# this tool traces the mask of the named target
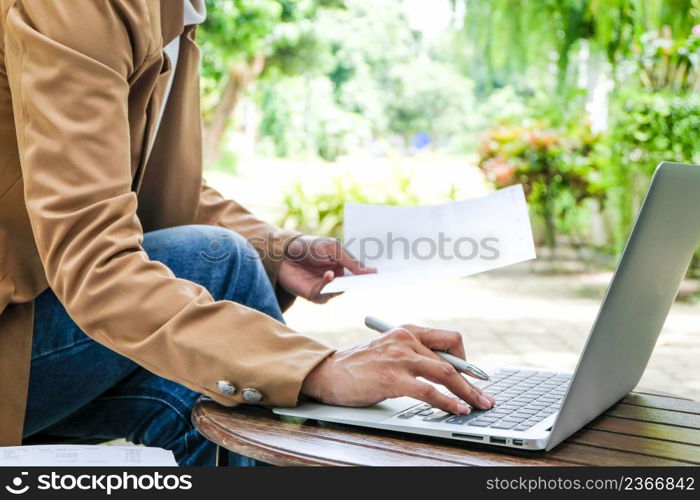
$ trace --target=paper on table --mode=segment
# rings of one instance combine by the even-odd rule
[[[35,446],[0,447],[0,467],[57,466],[87,466],[91,467],[110,466],[144,466],[148,467],[177,466],[173,453],[164,449],[134,446],[116,446],[58,445],[34,445]]]
[[[322,289],[324,294],[359,288],[409,284],[427,280],[463,277],[533,259],[536,255],[528,211],[522,185],[516,185],[492,193],[484,197],[430,206],[404,207],[347,203],[344,212],[344,245],[349,252],[370,267],[378,268],[376,274],[341,276]]]

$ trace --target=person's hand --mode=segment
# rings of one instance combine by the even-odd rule
[[[450,413],[465,414],[471,411],[468,406],[443,394],[432,385],[416,379],[420,377],[445,386],[451,392],[473,407],[482,410],[489,409],[495,404],[495,400],[470,383],[451,365],[435,354],[433,350],[443,350],[464,359],[465,355],[461,334],[456,332],[418,327],[413,325],[405,325],[388,332],[366,344],[344,351],[337,352],[327,358],[309,373],[302,386],[301,393],[324,403],[343,406],[369,406],[389,398],[408,396],[418,399]]]
[[[337,276],[342,276],[346,268],[354,274],[364,274],[376,272],[374,268],[364,268],[361,263],[348,254],[337,239],[308,236],[300,236],[291,241],[288,245],[284,259],[281,264],[278,279],[280,285],[288,292],[296,296],[302,297],[314,302],[323,303],[338,294],[321,294],[322,288]]]

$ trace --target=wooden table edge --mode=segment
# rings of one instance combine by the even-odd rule
[[[362,464],[336,459],[321,458],[317,456],[299,451],[272,445],[260,440],[242,435],[218,423],[213,415],[207,414],[206,407],[202,403],[209,402],[208,398],[200,398],[194,408],[192,414],[192,422],[201,434],[206,438],[224,448],[265,463],[281,466],[356,466]],[[693,401],[662,392],[639,387],[634,390],[629,394],[640,394],[679,400],[684,401]],[[584,464],[558,459],[555,452],[552,457],[554,466],[579,466]],[[468,466],[481,465],[476,463],[460,463],[455,461],[445,460],[444,466]],[[533,463],[532,466],[546,466],[551,464]],[[520,464],[504,463],[503,466],[516,466]],[[591,446],[586,443],[577,443],[584,446]],[[268,418],[276,418],[272,413]]]
[[[294,453],[275,447],[269,446],[262,442],[246,438],[228,431],[214,421],[203,411],[200,398],[194,408],[192,414],[192,421],[199,433],[211,441],[228,450],[234,451],[233,446],[236,445],[235,452],[264,463],[279,466],[299,466],[301,460],[304,466],[350,466],[354,464],[323,460],[307,454]]]

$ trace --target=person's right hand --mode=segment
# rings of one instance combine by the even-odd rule
[[[301,393],[324,403],[343,406],[369,406],[389,398],[408,396],[425,402],[450,413],[465,414],[471,411],[468,406],[443,394],[433,386],[417,379],[421,377],[444,386],[469,405],[482,410],[490,409],[496,401],[471,384],[451,365],[435,354],[433,350],[445,351],[464,359],[465,355],[461,334],[456,332],[418,327],[413,325],[404,325],[388,332],[366,344],[344,351],[337,352],[327,358],[308,374],[302,386]]]

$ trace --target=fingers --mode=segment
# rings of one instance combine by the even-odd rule
[[[496,401],[489,396],[485,396],[482,391],[472,385],[451,365],[438,356],[430,349],[417,339],[415,335],[405,328],[397,328],[386,333],[387,339],[403,349],[410,348],[413,352],[407,358],[411,374],[415,376],[421,376],[433,382],[443,385],[451,392],[474,407],[483,410],[492,408]]]
[[[421,327],[414,325],[404,325],[401,327],[410,331],[423,345],[432,350],[446,351],[463,359],[467,358],[466,357],[462,336],[459,332]]]
[[[312,286],[308,296],[308,299],[313,301],[317,303],[324,303],[340,293],[330,294],[322,294],[321,291],[323,288],[335,278],[334,272],[329,270],[324,272],[322,276]]]
[[[494,402],[475,389],[452,365],[441,360],[437,360],[423,356],[420,356],[416,361],[414,368],[415,375],[423,377],[431,381],[445,386],[449,391],[477,409],[486,410],[493,407]]]
[[[417,380],[413,378],[409,377],[404,382],[405,392],[407,396],[420,400],[444,411],[455,414],[467,414],[471,411],[469,407],[460,402],[450,398],[441,393],[433,386]]]
[[[354,274],[369,274],[378,272],[376,268],[368,267],[364,267],[362,263],[358,260],[354,258],[347,252],[341,247],[341,252],[339,260],[340,264],[349,270]]]
[[[331,261],[334,261],[342,266],[342,268],[350,270],[354,274],[361,274],[376,273],[376,268],[364,267],[362,263],[349,254],[342,246],[339,240],[332,240],[328,239],[323,241],[321,246],[324,251],[326,258]]]
[[[443,363],[447,363],[444,359],[439,356],[432,350],[428,348],[418,340],[413,347],[416,352],[421,355],[438,361]],[[470,385],[473,390],[484,396],[484,392],[478,387],[472,384],[469,380],[464,378],[460,376],[466,383]],[[496,400],[487,394],[485,397],[493,404],[495,404]]]
[[[335,271],[335,276],[341,276],[346,268],[354,274],[364,274],[377,272],[375,268],[366,267],[345,250],[339,240],[330,238],[305,236],[299,236],[291,241],[286,250],[286,258],[296,262],[300,263],[306,267],[331,269]]]

